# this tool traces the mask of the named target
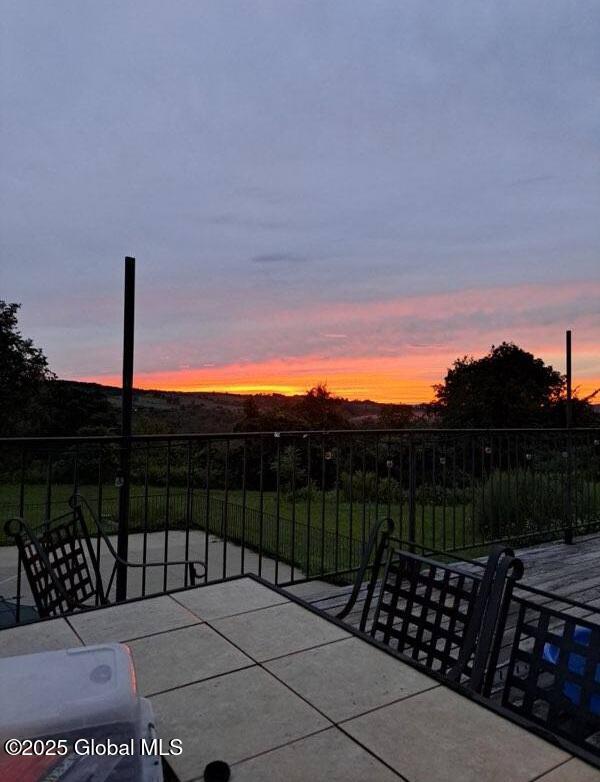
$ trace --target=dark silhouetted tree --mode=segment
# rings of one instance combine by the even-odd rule
[[[279,474],[280,488],[285,491],[289,491],[298,486],[302,486],[306,480],[306,471],[303,466],[303,456],[301,450],[292,444],[282,449],[279,459],[273,459],[271,463],[271,468],[277,479],[277,474]]]
[[[77,435],[84,436],[117,434],[119,430],[118,408],[110,404],[105,394],[94,384],[82,384],[55,379],[41,387],[39,404],[45,409],[40,421],[41,434],[51,436],[70,436]]]
[[[254,397],[248,397],[244,400],[242,417],[234,424],[233,431],[244,432],[265,432],[295,430],[305,428],[302,421],[295,412],[292,405],[283,401],[279,403],[267,405],[267,409],[261,410]]]
[[[305,424],[304,428],[314,430],[349,429],[349,419],[343,408],[344,399],[334,396],[323,382],[309,390],[300,400],[296,406],[295,411]]]
[[[403,404],[386,404],[382,406],[376,423],[378,428],[387,429],[400,429],[415,425],[415,417],[411,405]]]
[[[457,359],[447,373],[443,383],[434,386],[436,398],[433,406],[441,426],[463,428],[495,428],[557,426],[565,426],[564,404],[565,392],[565,378],[555,369],[513,343],[504,342],[498,346],[493,346],[488,354],[478,359],[467,356]],[[585,425],[588,414],[593,415],[589,400],[575,399],[573,425]]]
[[[21,305],[0,300],[0,434],[5,436],[30,434],[38,431],[37,422],[44,412],[40,396],[44,386],[55,377],[49,369],[47,360],[41,349],[35,347],[32,340],[23,337],[18,328],[18,311]]]
[[[0,436],[42,436],[113,433],[117,420],[117,412],[98,388],[92,385],[87,386],[60,380],[49,369],[47,360],[42,350],[34,345],[32,340],[24,337],[18,329],[18,312],[21,305],[0,300]]]
[[[249,396],[244,399],[243,406],[243,418],[249,420],[255,420],[259,415],[259,410],[255,400],[253,396]]]

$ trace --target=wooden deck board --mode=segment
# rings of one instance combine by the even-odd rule
[[[535,547],[517,550],[516,554],[522,559],[524,566],[523,584],[553,593],[558,598],[563,597],[585,603],[592,609],[600,607],[600,535],[581,537],[570,545],[562,543],[545,543]],[[339,613],[346,603],[352,590],[351,586],[330,585],[323,582],[313,582],[314,586],[300,585],[288,590],[303,597],[316,607],[333,615]],[[558,599],[553,600],[545,596],[528,594],[528,600],[583,618],[593,619],[592,610],[588,611],[570,607]],[[358,626],[360,619],[366,587],[363,587],[356,605],[346,619],[350,624]],[[507,618],[507,640],[517,618],[511,613]],[[461,562],[460,568],[469,571],[478,570],[477,566]],[[508,654],[508,646],[502,653],[501,658]]]

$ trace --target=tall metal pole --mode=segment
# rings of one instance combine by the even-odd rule
[[[130,471],[132,416],[133,384],[134,342],[135,273],[135,257],[125,257],[123,354],[122,397],[122,429],[119,485],[119,517],[117,550],[120,558],[126,560],[128,555],[129,514],[130,494]],[[117,564],[116,599],[121,602],[127,598],[127,565]]]
[[[567,429],[570,429],[572,424],[572,339],[571,330],[566,330],[566,374],[567,392],[566,423]]]
[[[566,330],[566,377],[567,389],[566,412],[567,442],[567,464],[566,487],[566,521],[564,541],[567,545],[573,543],[572,492],[572,436],[571,432],[572,422],[572,349],[571,330]]]

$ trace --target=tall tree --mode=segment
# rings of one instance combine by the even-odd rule
[[[384,404],[381,408],[377,421],[377,426],[382,429],[402,429],[415,425],[415,419],[412,406],[407,404]]]
[[[34,345],[32,340],[24,337],[18,329],[18,311],[21,305],[0,300],[0,435],[12,435],[29,434],[37,431],[37,423],[34,419],[42,413],[38,406],[40,392],[47,382],[55,377],[49,369],[47,360],[42,350]]]
[[[447,373],[443,383],[434,386],[436,399],[433,405],[442,426],[462,428],[478,427],[485,428],[532,427],[547,425],[565,426],[559,411],[564,410],[565,378],[555,369],[513,343],[504,342],[498,346],[493,346],[488,354],[478,359],[467,356],[457,359]],[[577,400],[575,406],[577,414],[572,423],[581,425],[591,409],[588,400]]]
[[[303,428],[319,430],[349,428],[349,422],[348,417],[343,408],[344,399],[334,396],[323,382],[310,389],[300,400],[295,407],[295,411],[305,425]]]
[[[97,386],[60,380],[50,371],[46,357],[41,349],[35,346],[32,340],[24,337],[18,327],[18,312],[21,305],[0,300],[0,436],[69,436],[79,434],[107,434],[114,433],[117,420],[116,410]]]

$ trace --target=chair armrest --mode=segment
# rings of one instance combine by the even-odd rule
[[[200,577],[196,570],[196,566],[201,566],[204,571],[203,576],[206,572],[206,567],[204,562],[197,560],[174,560],[158,562],[133,562],[122,558],[117,552],[91,507],[86,498],[81,495],[76,493],[69,500],[69,504],[74,510],[78,507],[84,506],[93,520],[99,534],[109,550],[110,553],[116,562],[127,567],[142,568],[157,566],[164,567],[179,565],[184,565],[188,567],[190,571],[190,577],[194,585],[196,578]]]
[[[350,612],[354,606],[357,600],[365,574],[368,568],[371,557],[376,546],[377,540],[381,528],[384,524],[388,526],[384,531],[380,540],[373,565],[374,571],[373,575],[376,576],[376,572],[379,568],[384,551],[387,546],[387,542],[394,529],[394,522],[390,517],[385,517],[376,522],[371,529],[361,562],[349,600],[342,610],[335,615],[339,620],[345,618]],[[374,587],[374,579],[372,578],[369,587],[369,601]]]
[[[119,563],[132,568],[164,567],[179,566],[183,565],[189,568],[191,584],[194,585],[197,579],[206,574],[206,567],[204,561],[194,560],[171,560],[156,562],[133,562],[123,559],[116,554],[115,560]],[[203,570],[202,575],[197,572],[197,566],[201,566]]]

